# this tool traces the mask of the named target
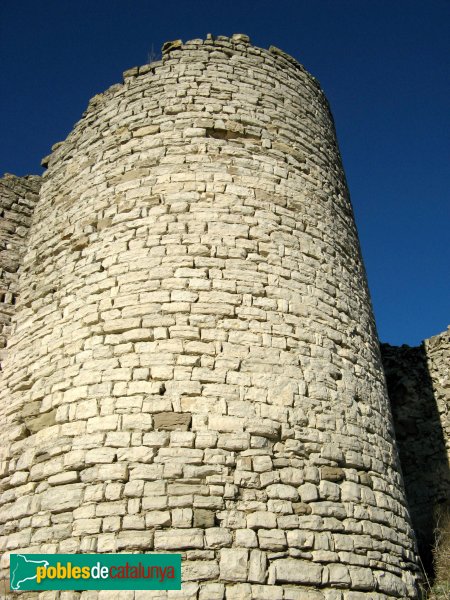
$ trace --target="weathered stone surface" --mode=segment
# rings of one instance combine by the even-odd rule
[[[76,508],[80,505],[81,499],[83,495],[83,488],[82,484],[73,484],[62,487],[61,486],[50,488],[43,493],[41,497],[41,510],[50,510],[54,512],[61,512]]]
[[[330,467],[326,466],[321,468],[321,478],[325,480],[336,482],[342,481],[345,477],[345,473],[343,469],[338,467]]]
[[[154,419],[154,426],[156,430],[176,430],[187,431],[189,427],[191,420],[191,415],[186,413],[165,413],[161,413],[155,414]]]
[[[318,564],[314,564],[308,561],[293,559],[282,559],[274,561],[275,578],[277,582],[283,582],[307,584],[320,585],[322,581],[322,575],[323,567]]]
[[[258,583],[262,583],[265,581],[266,573],[266,568],[267,562],[265,553],[259,550],[252,550],[250,553],[249,567],[248,572],[248,581]]]
[[[167,550],[197,548],[203,548],[204,544],[203,541],[203,534],[202,530],[196,529],[179,529],[181,530],[163,531],[156,531],[154,540],[155,546],[155,550]]]
[[[248,561],[248,550],[239,548],[233,549],[222,548],[220,552],[220,577],[225,581],[247,581]]]

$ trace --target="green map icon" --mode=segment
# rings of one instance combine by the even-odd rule
[[[32,560],[18,553],[15,557],[14,566],[13,565],[10,574],[10,588],[13,590],[22,590],[21,585],[26,581],[34,580],[37,576],[36,569],[39,566],[48,566],[49,562],[45,560]]]

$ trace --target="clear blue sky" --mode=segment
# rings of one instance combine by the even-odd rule
[[[450,0],[208,0],[172,1],[133,0],[0,0],[0,58],[1,74],[0,107],[0,173],[41,173],[40,158],[49,153],[51,145],[65,138],[93,95],[120,81],[122,70],[145,63],[153,47],[158,52],[164,41],[180,38],[186,40],[211,34],[247,33],[255,45],[265,47],[274,44],[292,55],[319,79],[332,107],[365,260],[380,339],[395,344],[414,344],[445,329],[450,321],[449,227],[450,223],[449,177],[450,91]]]

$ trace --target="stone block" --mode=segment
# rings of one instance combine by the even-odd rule
[[[371,569],[367,568],[359,567],[353,565],[349,567],[349,571],[351,582],[351,586],[356,590],[365,590],[369,591],[374,589],[374,577]]]
[[[131,530],[128,531],[122,531],[118,533],[116,540],[116,545],[117,551],[130,550],[139,550],[144,551],[153,549],[153,531]]]
[[[250,556],[248,570],[248,581],[255,583],[264,583],[266,576],[267,561],[266,554],[259,550],[250,550]]]
[[[322,581],[322,575],[323,569],[322,565],[313,563],[312,562],[289,558],[287,559],[275,560],[273,563],[275,571],[275,579],[277,583],[295,583],[302,584],[321,585]]]
[[[267,528],[271,529],[275,529],[277,524],[276,516],[274,513],[266,511],[255,511],[257,512],[250,513],[247,517],[247,527],[251,529]]]
[[[230,548],[222,548],[220,551],[220,580],[234,582],[245,581],[247,580],[248,560],[248,549]]]
[[[81,484],[73,484],[60,487],[60,486],[47,489],[41,496],[41,510],[47,510],[53,512],[63,512],[77,508],[81,503],[84,486]]]
[[[311,483],[305,483],[298,488],[302,502],[312,502],[317,501],[319,496],[317,486]]]
[[[203,530],[199,529],[178,529],[180,530],[160,531],[155,531],[154,546],[156,550],[180,550],[194,548],[204,548],[203,535]]]
[[[195,509],[193,517],[194,517],[193,523],[194,527],[205,528],[209,528],[214,527],[215,518],[215,514],[213,510]]]
[[[347,566],[339,564],[329,564],[324,568],[328,568],[328,583],[335,587],[344,588],[348,588],[351,583],[350,579],[349,570]]]
[[[326,480],[333,482],[337,482],[341,481],[345,479],[345,472],[342,468],[338,467],[333,467],[325,466],[320,468],[320,475],[321,479]]]
[[[208,548],[214,548],[212,549],[221,548],[231,545],[233,539],[231,533],[228,529],[216,527],[217,528],[210,528],[205,530],[205,546]]]
[[[225,587],[223,583],[207,583],[201,587],[199,593],[199,600],[224,600],[225,594]]]
[[[183,581],[201,581],[217,579],[219,575],[219,566],[215,561],[201,560],[194,561],[188,560],[183,562],[182,567],[182,575]]]
[[[258,529],[258,535],[259,545],[261,549],[265,549],[273,551],[280,551],[285,549],[287,545],[285,532],[281,530],[275,529],[267,530],[269,529]]]
[[[161,413],[156,413],[154,416],[154,426],[155,430],[164,430],[171,431],[175,430],[184,431],[188,431],[191,421],[191,413],[173,413],[163,412]]]

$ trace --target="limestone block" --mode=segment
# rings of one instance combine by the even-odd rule
[[[298,500],[299,495],[295,487],[289,485],[281,484],[274,484],[270,485],[266,488],[268,496],[271,498],[276,498],[295,501]]]
[[[147,431],[152,429],[153,424],[153,420],[151,415],[145,414],[135,414],[126,415],[126,414],[122,416],[122,425],[124,429],[129,430]],[[131,384],[130,383],[129,393],[135,393],[131,388]]]
[[[341,484],[341,497],[344,502],[359,502],[361,495],[361,487],[359,484],[348,481],[346,481]]]
[[[219,575],[219,567],[215,561],[202,560],[194,561],[183,561],[182,574],[183,581],[202,581],[206,580],[217,579]]]
[[[374,576],[377,583],[377,587],[380,592],[386,594],[390,594],[394,596],[400,597],[404,596],[407,592],[406,586],[402,579],[390,573],[383,571],[374,571]]]
[[[109,464],[113,462],[115,458],[116,454],[116,450],[113,448],[104,447],[102,448],[95,448],[87,451],[84,460],[85,464],[93,464],[104,463]]]
[[[328,568],[328,582],[333,585],[337,587],[347,588],[351,583],[349,572],[349,569],[345,565],[335,564],[328,564],[326,568]]]
[[[74,521],[73,526],[73,535],[85,535],[99,533],[101,528],[102,519],[98,518],[92,519],[79,519]]]
[[[226,592],[226,596],[227,600],[252,600],[252,585],[245,583],[238,583],[227,587]]]
[[[248,570],[248,581],[256,583],[264,583],[266,576],[266,567],[267,563],[266,554],[259,550],[250,550],[250,556]]]
[[[66,471],[56,475],[50,476],[47,480],[49,484],[54,486],[59,485],[64,485],[79,482],[79,473],[76,471]]]
[[[169,511],[160,511],[154,510],[156,511],[150,511],[146,513],[145,518],[145,523],[147,527],[167,527],[171,525],[171,516]]]
[[[272,459],[268,456],[255,456],[253,459],[253,468],[257,473],[267,472],[272,470]],[[283,483],[290,483],[292,482],[287,482],[283,481]]]
[[[319,496],[317,487],[311,483],[305,483],[298,488],[302,502],[313,502],[317,500]]]
[[[248,549],[232,548],[222,548],[220,551],[220,578],[225,581],[233,581],[235,582],[247,580],[248,560]]]
[[[320,474],[321,472],[321,479],[336,482],[342,481],[345,477],[345,473],[343,469],[339,467],[330,467],[324,466],[326,467],[321,467]]]
[[[191,421],[191,417],[190,413],[170,413],[162,412],[154,415],[154,428],[157,430],[164,430],[173,431],[171,430],[187,431],[189,427]]]
[[[215,512],[212,510],[198,509],[194,509],[193,522],[194,527],[205,528],[210,528],[214,526],[215,518]]]
[[[126,481],[128,478],[128,467],[126,463],[115,463],[113,464],[102,464],[83,470],[80,476],[82,481],[88,483],[110,481]]]
[[[233,433],[222,434],[218,436],[217,447],[222,448],[228,450],[236,451],[240,451],[248,449],[250,444],[250,434],[243,432],[241,433],[231,434]]]
[[[319,501],[311,504],[312,514],[316,514],[320,515],[324,517],[334,517],[338,519],[344,519],[347,517],[347,513],[345,507],[340,504],[335,502],[323,501]]]
[[[160,531],[155,531],[154,546],[156,550],[169,550],[195,548],[204,548],[203,535],[203,531],[200,529],[178,529],[180,530]]]
[[[116,547],[118,551],[123,550],[148,550],[153,549],[153,531],[129,530],[131,531],[123,531],[118,533],[116,540]]]
[[[41,430],[56,424],[56,419],[55,421],[56,414],[56,410],[54,410],[41,414],[34,418],[25,419],[25,423],[27,428],[31,433],[35,433]]]
[[[41,499],[41,509],[56,512],[64,512],[76,508],[80,505],[83,494],[83,484],[71,484],[63,487],[56,487],[50,488],[43,492]]]
[[[286,539],[286,535],[284,531],[276,529],[268,530],[270,529],[258,529],[258,536],[259,544],[260,548],[269,550],[274,551],[279,551],[285,549],[287,545]]]
[[[177,528],[188,528],[192,527],[193,514],[193,510],[190,508],[176,508],[171,511],[172,517],[172,525]]]
[[[288,531],[287,534],[288,545],[294,547],[304,549],[309,549],[314,547],[314,532],[308,531],[295,530],[293,531]]]
[[[255,511],[257,512],[250,513],[247,517],[247,527],[251,529],[270,528],[275,529],[277,523],[275,514],[271,512],[265,511]]]
[[[351,566],[349,569],[352,587],[357,590],[370,590],[374,589],[374,577],[371,569],[354,566]]]
[[[333,501],[339,501],[340,497],[341,490],[339,485],[326,480],[322,480],[319,485],[319,494],[320,498]]]
[[[252,599],[259,600],[283,600],[283,589],[274,586],[264,585],[252,585],[251,588]]]
[[[231,545],[232,541],[232,537],[231,533],[228,529],[215,527],[217,528],[209,528],[205,530],[205,544],[207,548],[222,548]]]
[[[290,467],[287,467],[280,470],[280,477],[282,483],[296,486],[300,486],[303,482],[303,475],[302,470]]]
[[[257,548],[258,544],[257,534],[251,529],[237,529],[235,532],[235,538],[236,544],[238,547],[253,548]]]
[[[281,582],[307,584],[318,585],[322,584],[322,574],[323,568],[320,564],[316,564],[306,561],[295,559],[282,559],[273,561],[275,573],[275,578],[276,582]]]
[[[334,590],[325,590],[323,593],[319,591],[310,589],[289,588],[285,588],[284,600],[342,600],[342,595],[340,591]],[[326,595],[331,592],[330,596]]]
[[[284,529],[294,529],[298,528],[299,524],[298,516],[296,515],[285,515],[283,516],[278,516],[277,519],[277,524],[279,528]]]
[[[224,600],[225,588],[224,584],[220,583],[207,583],[201,587],[199,593],[199,600]]]

